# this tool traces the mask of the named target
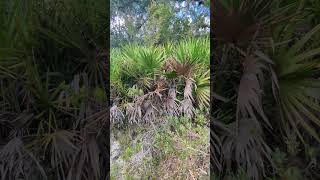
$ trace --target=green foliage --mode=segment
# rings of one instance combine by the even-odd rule
[[[152,45],[157,44],[162,44],[163,42],[172,38],[172,32],[170,32],[170,27],[172,20],[174,17],[173,9],[170,5],[170,3],[164,2],[159,1],[161,2],[152,1],[149,7],[148,8],[149,18],[146,24],[146,30],[148,33],[146,36],[146,44]]]
[[[145,45],[162,45],[168,42],[172,41],[176,42],[182,40],[186,37],[192,37],[205,36],[209,34],[209,22],[208,24],[209,16],[209,1],[206,0],[205,4],[201,4],[196,1],[184,1],[162,0],[158,1],[150,0],[131,1],[125,0],[123,1],[111,1],[111,43],[112,47],[119,47],[132,42]]]
[[[163,63],[164,57],[163,49],[151,46],[152,47],[144,47],[140,48],[139,46],[135,45],[128,45],[123,48],[123,52],[124,58],[122,62],[126,65],[123,66],[125,72],[127,76],[138,79],[141,77],[153,77],[155,70],[159,69]]]
[[[140,46],[136,44],[129,44],[119,49],[113,49],[111,52],[111,99],[113,102],[113,106],[111,110],[111,119],[115,124],[120,123],[124,124],[128,123],[147,122],[154,121],[159,117],[167,115],[193,117],[196,108],[200,108],[204,110],[209,107],[210,82],[210,75],[207,68],[209,65],[209,40],[206,38],[192,38],[176,43],[168,43],[163,46]],[[182,91],[184,93],[177,94]]]
[[[201,38],[199,39],[193,39],[181,41],[178,43],[175,53],[176,51],[176,58],[180,63],[185,64],[195,65],[200,63],[203,64],[208,65],[205,67],[208,67],[210,62],[210,44],[209,39],[205,38]]]

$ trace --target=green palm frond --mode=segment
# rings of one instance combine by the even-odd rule
[[[198,103],[204,106],[209,107],[210,105],[210,72],[209,70],[201,74],[197,75],[195,78],[195,93]]]
[[[201,64],[208,65],[210,62],[210,46],[209,39],[207,38],[200,38],[196,39],[190,39],[179,42],[176,48],[175,49],[175,56],[176,60],[182,64],[186,64],[191,65]]]
[[[157,72],[155,71],[159,70],[163,63],[165,57],[164,54],[164,50],[160,47],[141,47],[137,45],[132,44],[124,47],[123,50],[124,62],[123,60],[124,65],[123,70],[126,75],[130,77],[136,77],[134,78],[138,79],[141,77],[149,77],[153,78],[153,75]]]
[[[276,64],[275,70],[278,76],[279,86],[279,94],[276,98],[280,104],[282,119],[285,123],[287,122],[294,131],[298,134],[300,139],[303,140],[301,128],[310,135],[320,142],[320,138],[315,126],[320,127],[320,120],[317,115],[320,111],[320,106],[318,102],[320,89],[320,81],[316,77],[319,71],[319,60],[313,57],[320,53],[320,48],[309,50],[306,49],[306,43],[312,36],[314,34],[320,30],[320,25],[318,25],[286,51],[280,51],[280,54],[275,54],[274,60]],[[300,54],[302,48],[307,50]]]

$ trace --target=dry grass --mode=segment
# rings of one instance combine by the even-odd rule
[[[122,151],[122,158],[114,161],[115,163],[111,166],[116,166],[118,161],[122,164],[120,168],[114,168],[114,174],[122,174],[123,178],[145,179],[149,178],[164,179],[181,179],[185,180],[200,179],[209,179],[209,127],[194,127],[190,121],[183,122],[180,118],[173,119],[167,118],[165,122],[162,121],[154,124],[136,126],[126,130],[118,130],[116,139],[120,144]],[[141,148],[136,148],[137,145]]]

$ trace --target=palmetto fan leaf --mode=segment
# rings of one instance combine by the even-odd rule
[[[43,49],[41,47],[38,49],[46,51],[41,55],[51,61],[46,61],[42,64],[64,72],[69,78],[75,73],[86,72],[90,80],[90,86],[104,85],[107,77],[106,62],[106,58],[107,53],[106,46],[106,29],[101,25],[105,25],[107,23],[101,21],[101,24],[97,24],[97,20],[101,20],[102,18],[106,18],[106,14],[99,5],[104,3],[101,1],[90,2],[85,0],[80,3],[76,3],[73,1],[62,1],[59,3],[51,3],[47,2],[42,4],[44,10],[57,12],[46,14],[40,14],[46,11],[39,12],[40,21],[39,26],[35,28],[37,33],[40,35],[39,41],[45,43],[49,43],[49,50]],[[48,21],[48,18],[53,20]],[[55,53],[56,50],[60,53]],[[73,67],[72,71],[69,70]],[[67,73],[64,71],[70,71]],[[65,60],[63,63],[62,59]]]
[[[25,46],[29,44],[31,39],[30,32],[32,32],[34,20],[36,20],[32,17],[36,14],[32,10],[34,5],[34,1],[3,1],[0,5],[0,12],[1,10],[0,17],[1,23],[0,27],[1,27],[0,35],[1,43],[0,48],[6,47],[16,49],[14,48],[24,49]]]
[[[81,134],[83,141],[81,142],[79,150],[74,154],[74,158],[72,162],[71,169],[68,173],[68,180],[77,179],[94,180],[98,180],[100,176],[100,162],[99,164],[101,151],[99,148],[96,137],[96,133],[91,133],[84,131]]]
[[[127,103],[126,105],[125,103],[126,111],[126,115],[128,118],[129,123],[138,123],[139,119],[143,118],[142,117],[141,106],[135,103]]]
[[[123,57],[125,60],[124,72],[130,77],[134,77],[138,79],[141,77],[152,77],[153,79],[153,76],[156,70],[160,69],[164,60],[164,50],[160,47],[144,47],[142,48],[136,45],[132,44],[128,45],[123,48]]]
[[[184,100],[180,104],[180,112],[188,117],[192,117],[194,112],[194,107],[193,103],[195,98],[193,96],[193,90],[195,90],[196,97],[199,103],[203,105],[208,105],[209,91],[209,79],[206,77],[206,72],[202,68],[209,65],[209,59],[210,52],[209,43],[208,39],[204,38],[200,38],[198,39],[190,39],[183,41],[179,43],[175,50],[175,54],[174,59],[169,61],[169,66],[178,76],[183,76],[185,80],[184,91]],[[194,80],[196,77],[198,78],[196,82],[200,84],[195,84]],[[205,73],[203,76],[199,74]]]
[[[44,134],[42,138],[37,141],[36,140],[33,148],[34,148],[38,151],[43,152],[45,156],[43,157],[50,157],[51,163],[51,167],[55,169],[57,173],[57,177],[59,177],[59,179],[66,179],[68,172],[68,168],[70,168],[74,154],[76,153],[78,149],[77,145],[81,140],[80,136],[76,133],[78,132],[73,132],[65,130],[59,130],[52,133]],[[37,145],[41,145],[39,146],[44,148],[39,150]]]
[[[253,39],[257,44],[262,43],[265,37],[267,37],[270,26],[281,22],[291,17],[287,14],[294,6],[296,2],[294,2],[288,5],[283,7],[276,7],[273,1],[263,0],[226,0],[218,0],[214,2],[213,8],[215,13],[213,15],[215,24],[214,29],[215,34],[217,39],[222,40],[228,43],[232,43],[243,46],[248,46]]]
[[[320,82],[317,78],[319,70],[319,59],[315,58],[316,54],[320,54],[320,48],[309,50],[306,44],[311,37],[320,30],[320,25],[318,25],[288,49],[279,48],[279,53],[276,51],[273,59],[276,65],[275,70],[278,76],[279,85],[278,94],[275,98],[278,100],[281,112],[281,118],[284,123],[288,123],[291,128],[296,132],[299,138],[303,141],[303,137],[301,132],[301,128],[318,141],[320,142],[319,135],[315,127],[320,127],[320,120],[319,118],[320,106],[318,102],[320,89]],[[298,54],[301,50],[305,48],[305,52]]]
[[[146,72],[149,73],[153,73],[155,69],[158,69],[162,65],[164,58],[164,53],[162,48],[158,47],[159,48],[152,47],[151,48],[147,48],[143,49],[139,52],[139,60],[142,62],[138,63],[142,66],[139,68],[146,68]]]
[[[123,112],[122,114],[122,110],[115,104],[110,108],[110,119],[112,123],[119,123],[123,124],[123,119],[125,118]]]
[[[222,141],[222,149],[224,158],[227,168],[231,168],[232,161],[235,160],[237,164],[246,170],[248,176],[254,179],[261,179],[267,174],[265,174],[267,167],[266,168],[267,163],[272,163],[270,154],[271,150],[264,140],[262,128],[256,120],[252,119],[241,119],[239,124],[233,123],[229,125],[230,131],[223,136]]]
[[[174,116],[178,116],[179,114],[178,103],[175,101],[177,101],[176,96],[177,93],[175,88],[174,87],[170,87],[168,91],[168,97],[165,98],[167,99],[165,99],[163,104],[164,108],[164,112],[169,115]]]
[[[198,75],[196,75],[195,80],[195,92],[196,98],[199,104],[203,105],[208,107],[209,106],[210,96],[210,71],[206,71],[205,73]]]
[[[197,65],[201,64],[205,65],[209,65],[210,59],[210,44],[208,39],[206,38],[200,38],[198,39],[188,39],[180,42],[175,49],[175,58],[180,64],[187,65]]]
[[[105,47],[101,47],[97,45],[92,45],[78,30],[74,30],[70,32],[62,27],[57,26],[54,30],[42,28],[39,28],[39,32],[49,41],[53,41],[58,43],[65,48],[72,52],[72,51],[77,52],[77,55],[71,54],[67,54],[65,58],[70,58],[70,61],[76,62],[78,64],[74,68],[76,72],[85,72],[87,73],[91,83],[94,85],[105,84],[105,80],[107,75],[106,66],[106,61],[105,57],[107,52],[106,53]]]
[[[22,177],[25,179],[39,178],[40,177],[46,179],[47,179],[47,176],[43,168],[33,154],[27,149],[26,148],[23,142],[20,138],[16,137],[12,138],[7,144],[1,147],[0,154],[0,177],[2,180],[6,179],[10,180],[17,179]]]
[[[238,92],[237,105],[237,112],[236,116],[238,121],[241,119],[246,118],[257,120],[259,119],[256,114],[258,114],[270,128],[271,125],[264,112],[262,104],[263,82],[264,77],[263,76],[263,70],[267,68],[265,62],[260,59],[256,57],[248,56],[244,61],[243,66],[244,70],[243,74],[241,78]]]
[[[194,108],[192,100],[188,98],[186,98],[180,102],[180,113],[184,115],[184,116],[188,118],[192,118],[194,115],[195,108]]]

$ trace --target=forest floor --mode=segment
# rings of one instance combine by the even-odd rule
[[[183,118],[170,118],[166,121],[158,122],[146,125],[130,125],[130,128],[119,128],[113,127],[111,135],[111,179],[181,179],[185,180],[202,179],[209,179],[209,163],[210,159],[209,152],[209,127],[206,125],[200,125],[189,121]]]

